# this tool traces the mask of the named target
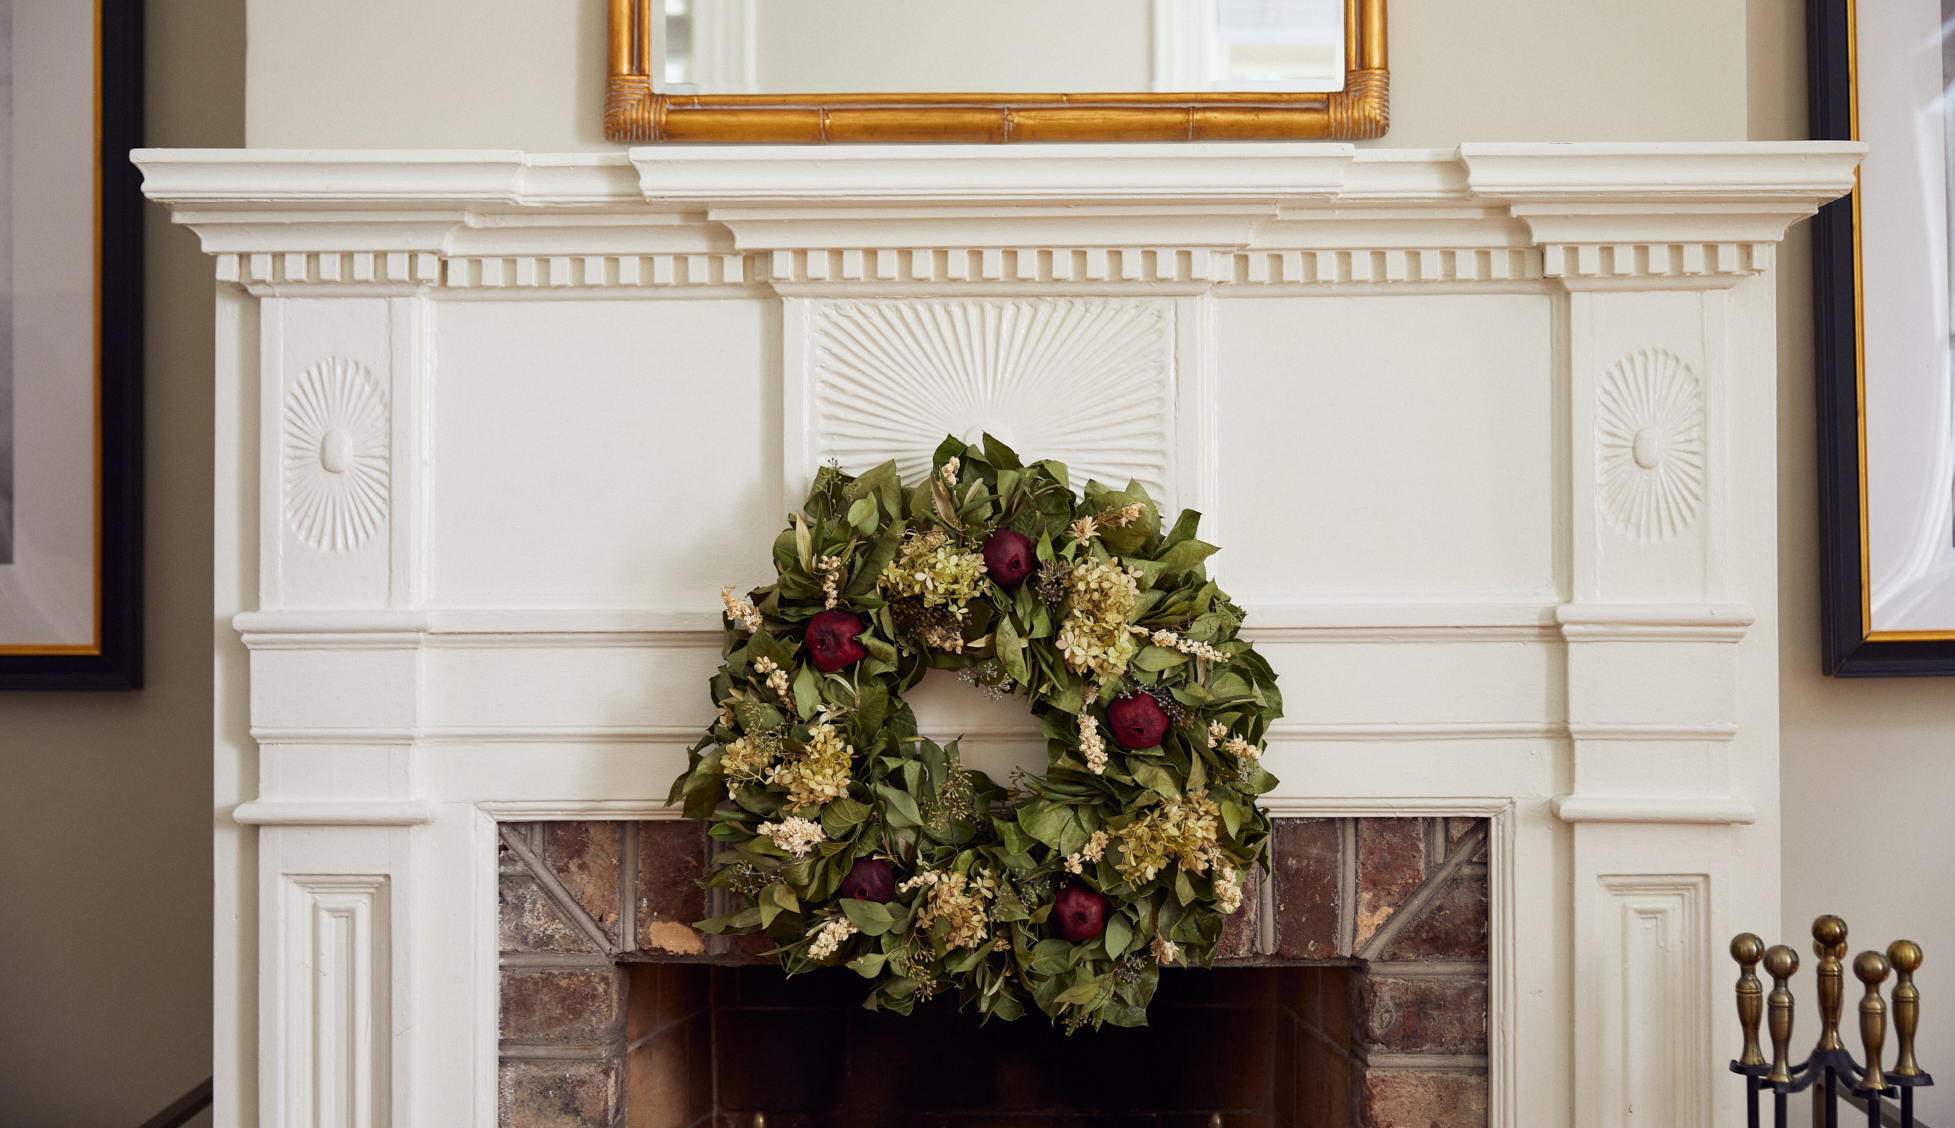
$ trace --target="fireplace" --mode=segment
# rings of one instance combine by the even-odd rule
[[[1272,1085],[1169,1110],[1314,1124],[1732,1125],[1743,1111],[1718,1071],[1737,1024],[1718,993],[1723,937],[1778,919],[1774,250],[1786,227],[1852,186],[1856,144],[1472,145],[1442,151],[1244,143],[1239,145],[662,147],[620,153],[141,151],[146,191],[199,233],[217,272],[217,1123],[460,1126],[793,1121],[841,1089],[773,1110],[679,1061],[748,1018],[754,992],[797,990],[740,945],[696,934],[698,857],[662,799],[711,710],[702,686],[719,657],[718,588],[763,579],[768,545],[817,466],[922,458],[945,435],[986,431],[1089,476],[1140,478],[1166,507],[1201,509],[1218,580],[1251,614],[1245,633],[1281,676],[1287,714],[1269,735],[1276,867],[1234,924],[1224,971],[1179,974],[1172,999],[1190,1013],[1252,995]],[[999,1051],[924,1117],[1080,1115],[1078,1091],[1031,1077],[1028,1110],[982,1087],[1043,1037],[1029,1020],[968,1034]],[[1018,760],[1037,727],[924,688],[918,713],[986,771]],[[1119,325],[1118,372],[1089,388],[1071,362],[1044,368],[1056,408],[1002,391],[1008,358],[1079,356],[1066,324]],[[851,341],[896,340],[904,362],[879,364]],[[856,1029],[823,1004],[787,1008]]]
[[[713,938],[688,927],[708,910],[694,878],[704,872],[706,841],[699,825],[677,821],[508,823],[500,827],[501,1120],[514,1128],[681,1128],[701,1124],[874,1128],[880,1125],[1211,1125],[1306,1128],[1407,1124],[1473,1128],[1487,1123],[1488,826],[1477,818],[1288,819],[1276,822],[1270,871],[1228,923],[1216,968],[1167,971],[1147,1029],[1059,1034],[1038,1016],[982,1027],[942,999],[907,1018],[861,1011],[866,984],[845,968],[786,980],[756,937]]]

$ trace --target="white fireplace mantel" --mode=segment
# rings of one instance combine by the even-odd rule
[[[218,276],[217,608],[236,628],[217,656],[218,1124],[496,1124],[496,820],[662,817],[666,786],[710,709],[700,686],[718,659],[718,586],[764,582],[767,544],[817,465],[919,460],[943,434],[987,431],[1094,476],[1135,476],[1172,503],[1203,509],[1217,569],[1282,678],[1288,710],[1265,761],[1283,781],[1269,806],[1294,815],[1477,814],[1492,818],[1491,1117],[1496,1125],[1736,1124],[1741,1109],[1719,1066],[1735,1038],[1719,938],[1778,920],[1773,250],[1788,225],[1851,188],[1860,145],[1484,145],[1407,152],[1326,145],[656,148],[569,157],[497,152],[141,151],[146,191],[201,236]],[[918,706],[930,726],[1002,765],[1023,753],[1028,725],[927,685]]]

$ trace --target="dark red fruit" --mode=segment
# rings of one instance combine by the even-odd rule
[[[894,880],[892,871],[886,862],[878,859],[866,858],[855,862],[842,884],[842,896],[879,903],[886,903],[892,899],[894,891]]]
[[[993,532],[985,542],[982,551],[989,577],[1002,586],[1010,587],[1018,584],[1034,571],[1037,565],[1034,543],[1025,535],[1009,529],[1000,529]]]
[[[824,673],[834,672],[850,665],[866,656],[867,652],[856,639],[866,628],[866,623],[855,614],[837,609],[821,611],[810,620],[805,637],[807,648],[816,667]]]
[[[1090,940],[1102,934],[1105,926],[1106,899],[1081,884],[1072,884],[1059,891],[1055,898],[1052,919],[1062,939],[1075,943]]]
[[[1159,745],[1169,725],[1169,718],[1153,696],[1142,692],[1115,699],[1107,708],[1108,722],[1117,743],[1129,750],[1149,748]]]

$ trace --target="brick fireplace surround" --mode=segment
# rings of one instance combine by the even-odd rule
[[[1235,1084],[1178,1090],[1171,1107],[1135,1111],[1109,1099],[1084,1109],[1032,1083],[1007,1080],[974,1086],[971,1107],[946,1107],[930,1092],[847,1099],[801,1081],[793,1065],[832,1071],[816,1053],[768,1055],[776,1076],[752,1087],[729,1085],[724,1067],[766,1050],[733,1044],[726,1017],[758,988],[777,1007],[776,970],[763,967],[764,937],[708,937],[689,926],[709,914],[699,878],[708,848],[701,824],[682,821],[505,823],[500,827],[501,1123],[509,1128],[899,1128],[1139,1128],[1478,1128],[1487,1122],[1487,822],[1462,818],[1280,818],[1272,838],[1273,881],[1256,880],[1242,911],[1227,920],[1216,966],[1236,969],[1224,986],[1214,974],[1189,970],[1154,1006],[1153,1025],[1170,1028],[1187,1017],[1177,1001],[1226,1003],[1230,1045],[1213,1070]],[[845,1010],[867,990],[844,970],[816,993],[821,1006]],[[1096,1035],[1083,1032],[1051,1052],[1063,1056]],[[930,1029],[923,1016],[885,1021]],[[1019,1027],[1045,1021],[1034,1012]]]

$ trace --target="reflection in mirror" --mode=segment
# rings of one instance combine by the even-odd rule
[[[707,94],[1216,92],[1221,91],[1329,92],[1344,86],[1344,0],[742,0],[654,0],[652,57],[665,59],[660,93]]]

